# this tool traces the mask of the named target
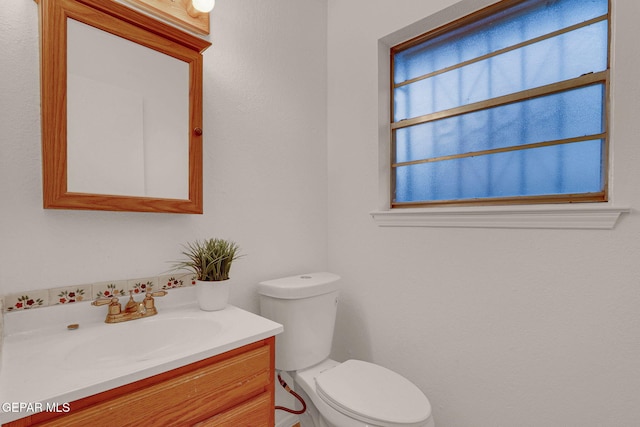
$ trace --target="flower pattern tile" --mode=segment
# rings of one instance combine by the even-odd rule
[[[160,276],[158,279],[158,284],[161,290],[166,290],[179,288],[190,285],[190,279],[189,275],[181,274],[177,274],[175,275]]]
[[[191,273],[177,273],[177,274],[127,280],[121,280],[82,285],[74,285],[49,289],[28,291],[24,291],[18,294],[0,295],[0,312],[10,312],[54,305],[77,303],[102,298],[123,297],[128,296],[130,290],[135,295],[143,294],[149,290],[168,290],[195,285],[195,276]]]
[[[6,311],[13,311],[31,309],[49,305],[49,290],[40,290],[38,291],[31,291],[18,294],[14,294],[5,296],[5,301]]]
[[[136,279],[127,281],[129,285],[128,289],[133,292],[134,295],[139,294],[143,294],[151,291],[155,288],[157,288],[156,283],[158,278],[146,278],[142,279]]]
[[[74,286],[54,289],[49,290],[49,305],[67,304],[71,303],[80,302],[88,299],[92,299],[92,289],[91,285],[82,285],[78,286]]]
[[[106,298],[119,297],[124,296],[128,294],[128,288],[127,281],[116,281],[112,282],[105,282],[92,285],[92,294],[95,299],[102,298]]]

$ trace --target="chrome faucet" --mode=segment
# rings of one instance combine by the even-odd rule
[[[139,302],[135,301],[133,297],[133,291],[130,291],[130,298],[123,310],[118,298],[117,297],[109,298],[100,298],[93,301],[92,305],[97,306],[108,305],[108,309],[105,321],[105,323],[118,323],[155,315],[157,312],[155,305],[154,297],[161,297],[166,295],[167,291],[147,292],[144,299]]]

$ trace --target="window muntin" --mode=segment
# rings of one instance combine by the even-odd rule
[[[539,143],[545,141],[568,140],[576,138],[602,137],[603,132],[602,113],[602,100],[604,96],[604,88],[602,84],[596,84],[488,109],[483,109],[464,114],[398,129],[396,133],[396,162],[400,163],[416,161],[423,159],[437,160],[441,157],[462,154],[469,156],[487,150],[505,149],[511,147]]]
[[[482,18],[469,23],[460,22],[392,49],[393,112],[392,117],[392,206],[438,203],[501,202],[515,202],[606,201],[606,105],[608,82],[608,0],[561,0],[551,1],[530,0],[519,2],[500,3]]]

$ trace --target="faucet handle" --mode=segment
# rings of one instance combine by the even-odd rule
[[[109,305],[107,315],[107,323],[110,315],[116,315],[121,313],[122,308],[117,297],[110,298],[99,298],[90,303],[95,306]]]
[[[158,291],[154,292],[148,291],[144,299],[144,305],[147,310],[154,310],[155,312],[155,302],[153,297],[161,297],[167,295],[168,292],[164,291]]]
[[[166,291],[160,291],[152,292],[148,291],[146,294],[147,299],[148,298],[157,297],[161,297],[166,295],[169,293]]]
[[[110,304],[115,304],[119,302],[118,298],[117,297],[114,297],[110,298],[99,298],[93,301],[92,301],[91,305],[96,306],[100,306]]]

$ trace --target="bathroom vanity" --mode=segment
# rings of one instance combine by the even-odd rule
[[[159,307],[159,315],[119,324],[104,324],[104,310],[84,304],[76,304],[83,307],[54,307],[7,315],[2,369],[0,373],[0,400],[3,404],[0,420],[3,426],[92,426],[187,425],[200,426],[241,425],[274,426],[274,387],[275,335],[282,331],[281,325],[232,306],[217,312],[203,312],[193,303],[173,307]],[[62,322],[49,322],[34,330],[19,330],[37,322],[26,317],[51,310]],[[89,309],[93,319],[81,319],[77,330],[68,330],[63,324],[79,317]],[[21,326],[11,325],[14,320]]]
[[[3,425],[8,426],[55,426],[68,427],[99,426],[156,425],[160,426],[177,425],[213,426],[242,424],[272,426],[274,413],[273,382],[273,337],[199,362],[69,403],[68,407],[58,403],[55,412],[42,412]]]

